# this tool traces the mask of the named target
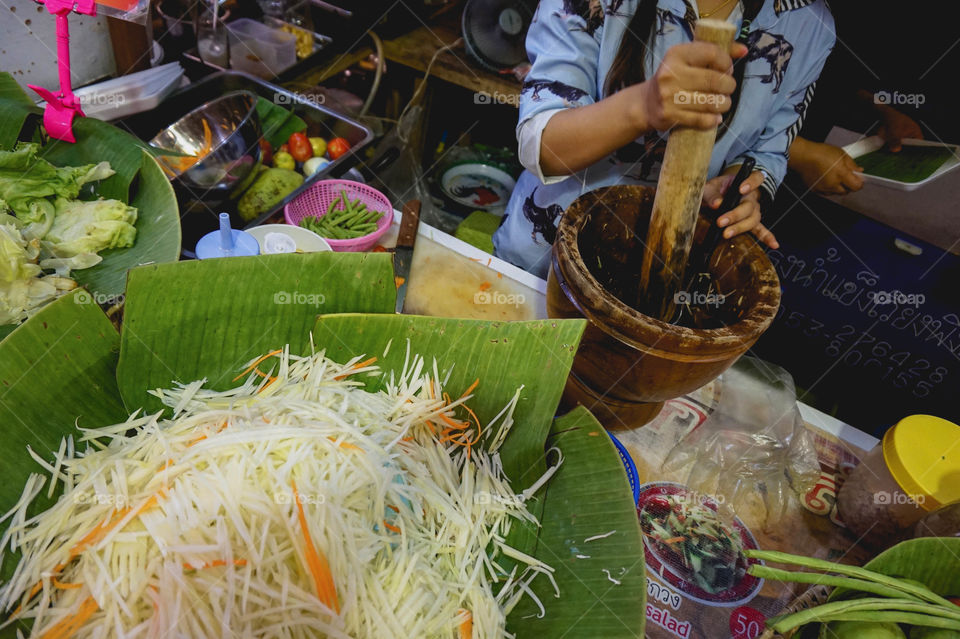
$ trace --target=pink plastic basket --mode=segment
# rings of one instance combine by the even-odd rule
[[[298,225],[304,217],[321,217],[325,215],[331,202],[339,197],[341,191],[345,191],[348,199],[359,199],[371,211],[380,211],[384,215],[378,220],[376,230],[370,234],[353,239],[343,240],[324,238],[334,251],[347,252],[360,252],[370,250],[390,226],[393,218],[393,208],[389,200],[380,192],[362,183],[346,180],[324,180],[316,183],[284,207],[284,217],[287,224]]]

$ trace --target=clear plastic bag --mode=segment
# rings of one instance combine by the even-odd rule
[[[663,470],[686,478],[684,482],[692,491],[711,496],[729,514],[758,519],[767,527],[780,519],[793,493],[801,497],[812,488],[820,474],[819,464],[811,436],[799,413],[793,379],[784,369],[752,357],[743,357],[717,380],[716,403],[710,415],[703,423],[686,434],[672,449],[663,463]]]

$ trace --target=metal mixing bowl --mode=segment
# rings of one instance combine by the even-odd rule
[[[150,143],[154,147],[196,157],[198,161],[189,166],[187,157],[159,156],[158,161],[172,180],[177,180],[192,189],[225,191],[231,189],[249,175],[260,160],[261,124],[256,110],[257,96],[249,91],[235,91],[208,102],[193,110],[155,136]]]

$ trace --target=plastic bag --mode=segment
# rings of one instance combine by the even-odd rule
[[[779,520],[789,502],[791,493],[801,496],[811,490],[821,473],[812,438],[799,413],[793,379],[784,369],[752,357],[743,357],[717,380],[717,401],[710,416],[681,439],[666,457],[662,469],[686,477],[685,484],[693,491],[712,496],[727,514],[735,513],[742,518],[759,519],[766,527]]]

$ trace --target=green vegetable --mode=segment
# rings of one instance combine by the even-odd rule
[[[263,172],[256,181],[238,201],[238,212],[243,220],[249,221],[268,211],[274,206],[279,203],[303,183],[304,177],[295,171],[281,168],[270,168]]]
[[[297,132],[304,131],[307,127],[306,122],[289,110],[262,97],[258,97],[256,109],[261,125],[262,136],[274,147],[278,147],[289,139],[290,135]]]
[[[825,639],[906,639],[906,636],[897,624],[886,622],[837,621],[824,626],[820,635]]]
[[[383,217],[383,213],[375,211],[368,211],[365,204],[361,202],[359,198],[352,200],[348,198],[345,190],[341,190],[340,194],[330,202],[324,215],[317,217],[306,217],[301,220],[299,225],[325,238],[338,240],[353,239],[372,233],[377,229],[377,222]]]
[[[921,626],[913,626],[909,633],[909,639],[960,639],[960,630],[956,630],[941,628],[937,628]]]
[[[275,153],[273,160],[274,167],[282,169],[292,170],[296,167],[296,162],[291,154],[287,152],[280,151],[280,152]]]
[[[865,173],[885,178],[910,183],[919,182],[933,174],[938,169],[956,152],[952,147],[940,146],[924,146],[904,145],[900,151],[895,153],[885,149],[877,150],[856,158],[855,162],[863,168]]]
[[[862,568],[835,563],[819,559],[769,551],[746,551],[749,557],[770,561],[797,565],[824,572],[793,572],[760,565],[751,566],[749,573],[755,576],[795,582],[836,586],[825,604],[769,619],[766,624],[779,633],[788,633],[800,626],[815,622],[822,623],[820,637],[879,639],[906,637],[896,624],[912,625],[910,636],[925,637],[928,631],[917,628],[932,628],[949,634],[932,634],[931,637],[960,637],[960,608],[937,593],[953,593],[960,567],[959,538],[927,538],[907,541],[884,552]],[[862,592],[882,597],[863,597]]]
[[[486,211],[474,211],[457,227],[454,236],[463,241],[490,254],[494,254],[494,247],[492,239],[493,234],[499,227],[502,218]]]
[[[108,162],[72,167],[56,167],[38,156],[39,145],[31,143],[18,145],[15,151],[0,151],[0,197],[18,218],[26,222],[38,222],[39,216],[36,207],[36,200],[56,196],[68,199],[77,199],[83,184],[104,179],[114,174]]]
[[[137,209],[116,200],[97,200],[88,202],[74,201],[58,198],[55,203],[56,215],[52,226],[44,238],[44,245],[49,244],[49,250],[52,255],[59,257],[71,257],[84,253],[98,253],[104,249],[127,247],[133,246],[136,236],[135,224],[137,219]]]

